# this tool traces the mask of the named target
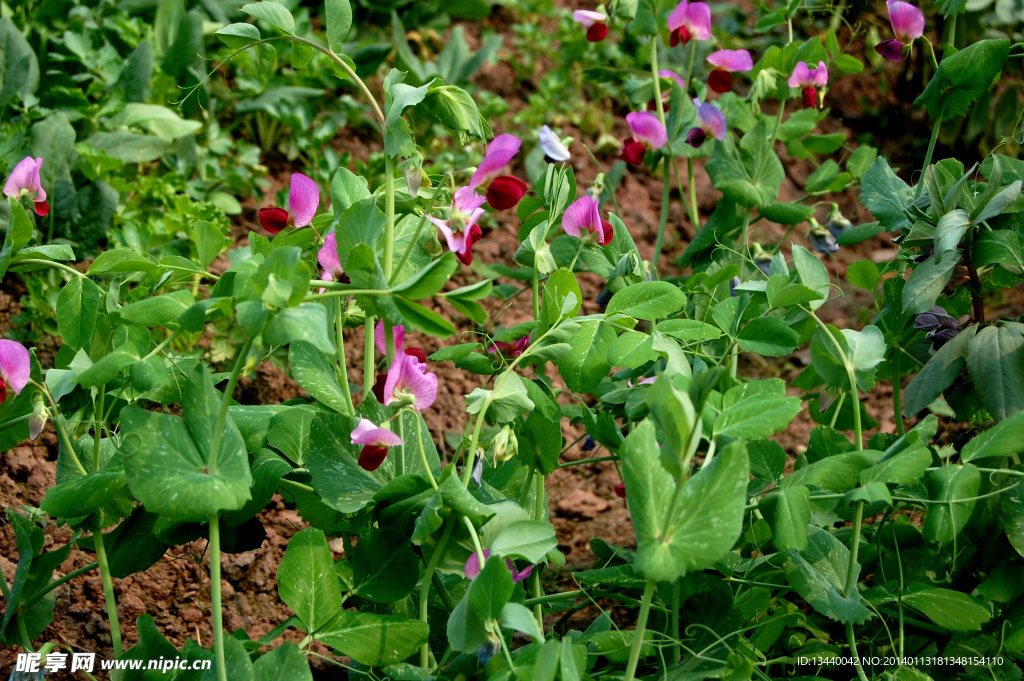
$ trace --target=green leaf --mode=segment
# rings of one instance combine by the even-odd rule
[[[558,360],[557,365],[560,373],[570,390],[579,393],[588,393],[593,391],[610,370],[607,358],[608,348],[617,336],[614,327],[599,320],[588,320],[580,323],[578,331],[573,339],[572,349]]]
[[[964,209],[955,209],[941,216],[936,226],[934,236],[934,245],[935,253],[942,254],[956,251],[963,237],[971,225],[969,214]]]
[[[453,85],[432,85],[422,103],[422,108],[440,122],[447,130],[454,134],[459,144],[466,144],[472,139],[485,140],[493,134],[490,126],[487,121],[481,114],[474,99],[463,89]]]
[[[429,308],[401,297],[394,297],[394,304],[399,314],[406,325],[414,329],[439,338],[446,338],[454,335],[455,329],[451,322]]]
[[[800,411],[801,401],[799,397],[769,397],[762,399],[750,399],[742,401],[722,411],[716,418],[714,424],[714,432],[717,437],[727,437],[752,439],[766,437],[785,429]]]
[[[880,278],[880,272],[877,265],[868,260],[862,260],[850,264],[847,268],[847,278],[850,283],[859,288],[869,291],[873,291],[877,285]]]
[[[742,328],[737,336],[737,340],[741,348],[747,352],[753,352],[766,356],[778,357],[790,354],[799,344],[799,337],[796,331],[781,318],[773,317],[758,317],[751,320]]]
[[[540,643],[544,641],[544,634],[532,612],[523,605],[516,603],[507,603],[502,609],[499,618],[501,628],[511,629],[524,633],[531,637],[535,642]]]
[[[208,371],[202,365],[189,375],[183,392],[182,405],[184,419],[167,414],[144,411],[133,404],[121,411],[122,453],[129,486],[135,497],[150,510],[173,521],[201,522],[218,511],[239,509],[250,497],[251,478],[246,448],[238,429],[229,416],[222,425],[217,452],[212,451],[222,395],[214,388]]]
[[[904,415],[911,417],[926,407],[946,390],[953,385],[966,363],[969,342],[977,332],[977,326],[969,326],[940,348],[928,361],[917,375],[911,381],[904,390]]]
[[[623,463],[623,475],[634,521],[638,547],[635,568],[647,579],[671,582],[692,571],[705,568],[731,549],[741,531],[749,472],[745,447],[737,442],[727,445],[685,483],[674,509],[664,501],[673,497],[675,482],[661,464],[653,423],[645,419],[627,437],[620,453]]]
[[[169,325],[177,319],[196,302],[190,291],[185,289],[144,299],[121,308],[114,313],[119,320],[145,326],[154,326]]]
[[[0,19],[0,44],[2,48],[0,68],[0,106],[8,106],[16,97],[24,99],[36,92],[39,84],[40,73],[38,60],[30,44],[7,15]]]
[[[121,490],[125,483],[125,474],[123,469],[118,467],[90,473],[86,475],[68,480],[50,488],[39,506],[53,518],[73,518],[88,515],[108,502]]]
[[[447,282],[454,271],[458,268],[458,264],[453,253],[447,251],[439,258],[417,272],[407,280],[394,287],[393,292],[411,300],[421,300],[435,295]]]
[[[284,6],[272,1],[266,0],[245,5],[240,8],[241,12],[248,14],[258,19],[263,20],[289,34],[294,33],[295,27],[295,21],[291,14]]]
[[[548,553],[557,547],[557,541],[553,526],[546,522],[530,520],[523,520],[514,522],[506,526],[491,543],[490,550],[493,556],[507,558],[520,558],[534,564],[541,562]]]
[[[971,463],[960,465],[946,464],[930,472],[927,479],[927,485],[930,499],[937,503],[930,505],[923,529],[923,535],[926,540],[935,542],[943,546],[952,542],[957,535],[964,530],[977,502],[972,498],[977,496],[981,480],[980,471]]]
[[[562,319],[575,317],[581,308],[582,302],[582,296],[580,288],[573,273],[569,269],[559,268],[550,275],[543,292],[536,336],[539,337]]]
[[[964,446],[961,452],[961,461],[968,462],[978,459],[1007,457],[1024,452],[1024,412],[1018,412],[977,435]]]
[[[418,559],[409,542],[395,531],[387,529],[363,534],[351,552],[351,561],[354,587],[352,593],[378,603],[391,603],[401,600],[411,593],[419,580]]]
[[[325,627],[338,613],[342,606],[341,588],[326,537],[321,529],[307,528],[294,535],[289,541],[277,572],[278,589],[281,598],[295,613],[303,623],[306,632],[315,634]]]
[[[885,159],[877,156],[864,174],[861,184],[861,195],[864,206],[868,208],[886,231],[897,232],[911,227],[911,221],[904,215],[904,211],[914,201],[914,190],[896,176]]]
[[[373,667],[399,663],[414,653],[427,639],[430,631],[427,623],[400,616],[342,610],[331,622],[316,634],[315,638],[362,664]]]
[[[319,402],[341,414],[348,414],[349,405],[339,379],[339,373],[335,365],[329,361],[328,356],[309,343],[302,341],[295,341],[290,344],[288,357],[293,376],[300,386]],[[346,376],[342,376],[341,380],[348,380]]]
[[[14,197],[8,197],[8,203],[11,217],[7,231],[5,235],[3,246],[0,250],[0,277],[6,272],[13,256],[31,240],[32,232],[32,223],[20,201]]]
[[[862,604],[859,592],[855,589],[849,594],[843,593],[847,579],[850,556],[849,549],[828,532],[816,528],[808,538],[808,547],[802,551],[787,549],[782,552],[787,580],[792,587],[818,612],[834,620],[848,624],[859,624],[870,618],[872,613]],[[856,564],[855,568],[859,573],[860,566]]]
[[[845,390],[852,390],[848,370],[852,368],[857,386],[860,390],[869,391],[874,387],[876,367],[884,360],[886,348],[883,333],[876,327],[870,324],[861,331],[845,329],[841,332],[834,327],[828,325],[829,335],[820,329],[814,335],[811,345],[811,353],[812,365],[817,372],[830,386]]]
[[[998,422],[1006,419],[1024,409],[1024,325],[1009,323],[999,327],[989,326],[980,330],[967,344],[967,368],[977,393],[985,407]]]
[[[308,343],[316,349],[329,356],[336,354],[336,348],[328,330],[330,326],[326,308],[320,303],[303,303],[295,307],[282,309],[270,319],[263,333],[263,339],[267,344],[279,346],[298,341]]]
[[[772,542],[779,551],[787,549],[804,550],[807,546],[807,527],[810,521],[811,510],[810,505],[810,491],[808,487],[800,485],[795,487],[785,488],[767,495],[759,502],[758,507],[772,528]]]
[[[992,618],[989,607],[979,600],[961,592],[912,582],[903,595],[903,603],[920,611],[934,623],[950,631],[977,631]]]
[[[792,251],[793,262],[798,274],[800,283],[821,295],[822,299],[810,302],[809,307],[814,310],[821,306],[828,297],[831,285],[828,271],[819,258],[802,246],[794,245]]]
[[[259,658],[254,664],[254,681],[314,681],[307,658],[294,642],[284,642]]]
[[[351,29],[353,21],[352,9],[349,0],[326,0],[325,5],[328,41],[329,47],[335,52],[339,54],[343,53],[344,41]]]
[[[933,119],[944,121],[966,114],[970,106],[986,92],[999,75],[1008,56],[1010,41],[1006,39],[988,39],[976,42],[964,49],[944,57],[935,74],[914,105],[924,105]]]
[[[467,411],[471,414],[476,414],[485,409],[487,418],[496,423],[507,423],[526,413],[534,408],[534,404],[530,399],[522,380],[518,375],[512,372],[506,372],[499,380],[493,390],[486,390],[482,388],[475,388],[466,398]]]
[[[860,483],[865,486],[877,482],[906,486],[914,485],[921,481],[932,461],[932,456],[923,440],[917,440],[908,448],[889,458],[884,458],[870,468],[860,471]]]
[[[239,49],[257,42],[261,39],[261,35],[258,29],[255,25],[247,23],[232,23],[220,29],[215,32],[219,39],[229,47],[233,49]]]
[[[87,346],[91,340],[98,318],[102,293],[97,285],[86,277],[75,277],[65,284],[57,297],[56,315],[58,327],[65,345],[77,350]]]
[[[219,228],[204,220],[198,220],[192,225],[191,234],[199,259],[202,268],[208,268],[210,264],[220,253],[228,241]]]
[[[512,595],[514,588],[512,574],[504,560],[493,558],[487,560],[480,572],[472,581],[468,591],[468,596],[470,604],[480,617],[485,620],[490,620],[498,617]]]
[[[730,141],[716,144],[710,160],[706,163],[706,169],[714,185],[729,199],[746,206],[763,206],[771,202],[777,195],[785,174],[781,163],[770,142],[774,138],[768,126],[773,124],[763,117],[741,139],[737,157]]]
[[[849,157],[846,162],[846,167],[854,179],[861,180],[865,175],[879,152],[876,148],[869,145],[860,145]]]
[[[680,289],[672,284],[662,281],[646,281],[631,285],[614,294],[610,300],[606,309],[606,317],[610,318],[617,314],[622,314],[640,320],[653,321],[660,318],[664,318],[681,311],[686,304],[686,297]]]

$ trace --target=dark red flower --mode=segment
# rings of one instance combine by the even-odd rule
[[[614,493],[619,497],[625,499],[626,497],[626,491],[624,483],[620,483],[614,486]]]
[[[708,79],[708,85],[711,90],[717,93],[723,93],[731,91],[733,84],[733,75],[724,69],[715,69],[710,72]]]
[[[673,47],[680,45],[680,44],[685,45],[692,39],[692,35],[686,26],[680,26],[680,27],[672,31],[670,35],[670,46]]]
[[[587,29],[586,36],[587,40],[591,42],[599,42],[606,38],[609,32],[608,24],[602,23],[595,23]]]
[[[421,362],[426,363],[427,357],[424,351],[419,348],[414,347],[412,348],[405,348],[404,351],[405,354],[416,358]]]
[[[614,237],[614,229],[611,223],[606,220],[600,220],[603,228],[603,235],[598,243],[602,246],[606,246],[611,243]]]
[[[487,203],[494,209],[500,211],[508,209],[517,205],[524,195],[528,187],[524,181],[516,177],[507,175],[497,177],[492,181],[486,192]]]
[[[259,210],[259,220],[264,229],[272,234],[276,234],[280,232],[288,226],[289,219],[289,215],[287,211],[278,207],[266,207]]]
[[[365,445],[360,453],[358,461],[359,466],[365,470],[372,472],[378,468],[386,458],[388,451],[388,447],[377,445]]]
[[[643,159],[646,151],[646,146],[643,142],[636,141],[632,138],[625,140],[620,158],[627,163],[634,165],[639,165],[643,163]]]

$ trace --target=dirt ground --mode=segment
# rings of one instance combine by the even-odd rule
[[[114,582],[126,649],[136,642],[134,620],[144,612],[154,616],[158,628],[179,648],[190,638],[208,647],[211,643],[208,566],[203,540],[172,549],[148,571]],[[560,469],[547,479],[548,500],[560,547],[568,561],[561,573],[545,575],[548,586],[571,584],[571,572],[593,562],[589,539],[596,536],[616,544],[633,545],[634,539],[626,504],[612,492],[620,479],[612,463],[601,462]],[[254,639],[272,629],[292,613],[278,598],[274,575],[290,536],[305,526],[299,515],[277,496],[260,515],[268,536],[259,550],[224,557],[225,627],[244,628]],[[76,650],[110,655],[111,643],[99,574],[93,571],[57,589],[55,621],[39,640],[66,643]],[[35,443],[25,443],[0,455],[0,503],[5,508],[37,506],[54,481],[58,445],[50,426]],[[662,181],[642,169],[628,173],[617,194],[622,217],[644,257],[650,259],[657,228]],[[448,364],[435,405],[423,415],[440,445],[446,432],[461,432],[466,424],[463,396],[481,383],[479,377],[454,371]],[[245,404],[276,404],[305,392],[280,369],[266,362],[255,376],[242,379],[236,397]],[[879,106],[877,91],[857,91],[858,79],[838,79],[830,97],[835,117],[845,122],[843,130],[854,137],[867,124],[859,112]],[[515,215],[504,214],[474,250],[483,262],[504,262],[517,245]],[[893,245],[885,234],[855,247],[844,249],[826,262],[838,279],[844,278],[846,265],[860,259],[884,260],[892,254]],[[481,86],[505,96],[514,108],[527,105],[509,67],[501,62],[483,68],[476,78]],[[742,375],[793,379],[809,361],[806,350],[788,358],[766,359],[740,367]],[[695,235],[674,189],[665,262],[676,258]],[[814,424],[805,408],[788,429],[774,437],[793,459],[804,449]],[[868,321],[862,307],[871,300],[857,297],[826,308],[829,321],[841,326],[860,326]],[[881,383],[865,402],[882,431],[893,432],[891,386]],[[9,274],[0,293],[0,333],[8,329],[10,317],[18,312],[19,283]],[[12,580],[17,560],[12,528],[0,519],[0,568],[8,581]],[[789,162],[781,201],[799,197],[803,181],[813,168],[807,162]],[[353,370],[351,382],[361,384],[362,331],[349,333],[346,353]],[[714,209],[717,195],[700,167],[697,171],[699,208],[705,218]],[[599,169],[584,154],[576,153],[572,162],[581,186],[593,180]],[[232,227],[239,241],[255,226],[256,202],[248,201],[245,212]],[[580,282],[586,302],[582,314],[596,313],[597,283],[585,275]],[[866,212],[858,212],[853,192],[837,198],[854,223],[871,219]],[[76,551],[56,572],[61,575],[92,562],[93,554]],[[49,526],[46,546],[63,544],[70,532]],[[317,678],[338,678],[339,668],[317,661]],[[529,310],[512,309],[502,320],[507,326],[528,318]],[[414,335],[409,342],[421,345],[429,354],[439,346],[438,340]],[[582,452],[578,445],[567,453],[565,461],[599,456],[602,452]],[[468,322],[437,302],[435,308],[468,330]],[[360,148],[348,150],[363,157],[374,149],[374,142],[356,141]],[[0,670],[7,670],[15,650],[0,652]],[[896,86],[908,74],[892,70],[887,74]],[[471,281],[465,272],[458,274],[451,288]],[[276,188],[289,171],[283,167],[274,179]],[[564,431],[569,443],[580,434],[567,427]],[[489,21],[499,27],[509,16],[496,16]],[[782,235],[766,227],[765,240]],[[608,166],[614,159],[608,156],[600,160]],[[512,170],[525,177],[521,166]]]

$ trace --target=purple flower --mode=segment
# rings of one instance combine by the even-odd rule
[[[670,39],[670,46],[674,47],[680,44],[684,45],[691,40],[706,40],[711,38],[711,13],[709,5],[703,2],[690,2],[682,0],[671,13],[667,21],[668,28],[671,32]]]
[[[431,406],[437,397],[438,379],[436,375],[428,371],[426,363],[406,352],[397,354],[388,372],[384,388],[384,405],[389,406],[395,403],[410,405],[415,409],[421,411]]]
[[[510,343],[501,341],[496,341],[487,347],[487,353],[500,353],[507,358],[513,359],[519,357],[529,346],[532,334],[520,338]]]
[[[803,100],[805,108],[816,108],[820,105],[817,89],[826,87],[828,83],[828,74],[826,65],[823,61],[819,61],[819,66],[811,70],[806,63],[801,60],[796,66],[788,81],[789,88],[801,88]]]
[[[937,350],[957,335],[960,320],[949,315],[943,307],[936,305],[927,312],[916,315],[913,328],[927,330],[926,339],[932,340],[933,348]]]
[[[808,237],[813,249],[824,254],[837,252],[840,248],[836,243],[835,238],[828,230],[820,226],[816,226],[808,233]]]
[[[708,62],[717,67],[710,72],[708,79],[708,85],[711,90],[717,93],[722,93],[731,91],[733,84],[732,73],[753,70],[753,60],[748,50],[726,50],[722,49],[712,53],[707,58]]]
[[[444,236],[450,250],[456,254],[460,261],[467,265],[471,263],[473,258],[471,251],[472,245],[482,237],[482,231],[477,222],[484,213],[482,206],[485,201],[484,197],[477,194],[472,185],[460,189],[455,193],[448,220],[444,221],[428,215],[427,219],[434,223]]]
[[[597,442],[591,436],[587,435],[581,447],[581,451],[591,451],[595,450],[597,446]]]
[[[486,199],[490,206],[496,210],[504,210],[515,206],[526,192],[527,184],[515,176],[501,175],[502,171],[518,152],[521,146],[521,140],[513,135],[503,134],[495,137],[488,146],[484,158],[472,176],[469,185],[472,190],[483,187],[486,191]]]
[[[570,152],[563,144],[557,135],[547,125],[543,125],[538,133],[540,146],[549,162],[564,162],[570,160]]]
[[[287,211],[279,207],[266,207],[259,210],[259,220],[264,229],[273,234],[277,234],[290,224],[297,228],[306,226],[311,223],[319,204],[319,190],[315,182],[306,175],[294,172],[291,176],[291,182],[289,196],[289,210]]]
[[[667,133],[664,126],[654,113],[647,111],[627,113],[626,120],[630,127],[633,135],[623,142],[622,160],[635,165],[642,163],[644,154],[648,148],[655,150],[662,148],[667,142]]]
[[[6,181],[4,188],[4,195],[18,199],[24,196],[33,201],[35,212],[40,216],[47,216],[50,207],[46,201],[47,195],[41,185],[40,172],[43,158],[24,157],[15,167]]]
[[[12,390],[16,395],[20,394],[30,380],[31,368],[31,360],[29,351],[21,344],[12,340],[0,339],[0,404],[6,399],[8,389]]]
[[[586,36],[588,41],[593,42],[599,42],[607,37],[609,30],[606,23],[607,19],[606,15],[599,12],[588,10],[576,10],[573,15],[573,20],[587,28]]]
[[[478,552],[474,551],[467,560],[464,569],[465,574],[468,579],[474,579],[480,572],[481,568],[479,556]],[[514,583],[522,581],[529,577],[532,573],[535,566],[531,564],[519,572],[511,559],[506,559],[506,564],[512,574]],[[483,552],[485,559],[489,558],[491,554],[490,549],[485,549]]]
[[[693,103],[698,113],[698,125],[690,130],[687,135],[687,143],[694,148],[700,148],[709,136],[713,137],[719,140],[724,140],[726,135],[726,121],[723,113],[716,105],[706,102],[702,103],[694,97]]]
[[[382,464],[388,452],[389,447],[402,445],[403,441],[399,436],[390,430],[379,427],[367,419],[361,418],[359,425],[351,433],[351,443],[364,445],[358,460],[359,466],[368,471],[374,471]]]
[[[598,243],[602,246],[608,245],[614,237],[613,227],[609,222],[601,219],[599,208],[599,202],[597,198],[588,194],[579,198],[568,207],[563,215],[562,226],[565,232],[572,236],[581,237],[584,231],[598,235]]]
[[[895,62],[901,62],[905,46],[923,35],[925,24],[925,19],[922,12],[917,7],[901,0],[890,0],[887,4],[891,24],[895,37],[881,41],[874,48],[876,52],[885,58]]]

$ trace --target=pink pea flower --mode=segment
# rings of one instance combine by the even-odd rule
[[[826,65],[823,61],[819,61],[818,68],[810,69],[806,63],[801,60],[796,66],[788,81],[789,88],[801,88],[803,100],[805,108],[817,108],[820,104],[817,88],[824,88],[828,83],[828,74]]]
[[[545,155],[545,159],[550,162],[564,162],[570,160],[570,153],[560,139],[547,125],[543,125],[540,129],[538,134],[540,146]]]
[[[614,237],[613,227],[609,222],[601,219],[599,208],[599,200],[595,197],[588,194],[579,198],[566,209],[562,219],[562,226],[565,232],[571,236],[582,237],[583,232],[598,235],[598,243],[602,246],[608,245]]]
[[[49,211],[49,206],[46,200],[47,196],[45,191],[41,185],[40,170],[44,159],[40,158],[25,157],[15,167],[6,181],[4,188],[4,195],[18,199],[25,196],[33,201],[35,212],[40,216],[46,216]]]
[[[687,143],[694,148],[698,148],[702,146],[709,136],[724,141],[726,134],[726,121],[723,113],[716,105],[708,102],[701,103],[698,99],[694,98],[693,102],[698,114],[698,124],[687,133]]]
[[[31,372],[31,362],[29,350],[14,340],[0,339],[0,404],[6,399],[8,394],[8,388],[18,395],[25,388],[29,381]]]
[[[387,455],[389,447],[402,445],[403,441],[397,434],[388,429],[379,427],[367,419],[361,417],[359,425],[351,433],[351,443],[364,445],[358,460],[359,466],[368,471],[374,471],[382,464]]]
[[[429,407],[434,403],[437,394],[438,380],[436,375],[428,371],[426,363],[422,362],[415,356],[403,352],[397,354],[388,372],[384,388],[384,405],[389,406],[397,402],[406,405],[411,405],[417,410],[421,411]]]
[[[503,134],[498,136],[489,144],[483,160],[474,173],[468,186],[474,190],[480,187],[486,189],[486,200],[491,207],[499,211],[508,209],[518,204],[527,189],[526,183],[514,176],[499,174],[518,152],[521,146],[521,140],[513,135]]]
[[[691,40],[706,40],[711,38],[711,13],[709,5],[703,2],[688,2],[688,0],[682,0],[671,13],[667,22],[668,27],[671,32],[670,39],[670,46],[674,47],[681,44],[685,45]]]
[[[474,551],[467,560],[464,568],[464,572],[467,578],[472,580],[479,575],[481,568],[479,556],[478,552]],[[506,564],[512,574],[514,584],[526,579],[531,575],[535,565],[528,566],[519,572],[511,559],[506,559]],[[485,549],[483,552],[485,559],[489,558],[491,554],[490,549]]]
[[[336,232],[332,232],[324,238],[324,244],[320,249],[317,256],[318,262],[323,269],[321,277],[322,281],[335,281],[347,284],[350,283],[350,279],[343,271],[337,249]]]
[[[273,234],[277,234],[290,224],[296,227],[303,227],[310,224],[315,214],[319,204],[319,190],[315,182],[306,175],[299,173],[292,173],[289,197],[289,210],[287,211],[279,207],[266,207],[259,210],[259,220],[264,229]]]
[[[609,32],[606,22],[607,18],[603,13],[589,10],[576,10],[573,15],[573,20],[587,28],[586,35],[588,41],[593,42],[599,42],[606,38]]]
[[[722,93],[731,91],[733,84],[733,78],[732,73],[737,72],[749,71],[753,69],[753,60],[748,50],[727,50],[723,49],[712,53],[707,57],[707,61],[715,67],[708,76],[708,85],[711,90],[717,93]]]
[[[405,331],[403,325],[393,325],[392,332],[396,353],[403,353],[411,356],[424,363],[427,361],[426,354],[421,348],[415,347],[405,348],[404,343]],[[374,338],[375,346],[381,354],[386,354],[386,345],[383,322],[378,321],[375,329]]]
[[[922,11],[910,3],[899,0],[889,0],[887,4],[891,24],[895,37],[881,41],[874,48],[877,53],[885,58],[895,62],[901,62],[905,46],[923,35],[925,24],[925,19]]]
[[[444,221],[428,215],[427,219],[434,223],[444,236],[450,250],[456,254],[460,261],[467,265],[471,264],[473,257],[471,250],[473,244],[482,237],[482,231],[477,222],[484,213],[482,206],[485,201],[484,197],[477,194],[472,185],[460,189],[455,193],[448,221]]]
[[[669,107],[672,89],[670,84],[663,83],[667,79],[677,83],[685,93],[687,87],[686,82],[676,73],[670,70],[663,69],[658,72],[658,76],[662,79],[662,90],[661,97],[663,104],[663,109],[667,111]],[[656,108],[656,102],[652,99],[647,108],[653,112]]]
[[[667,133],[664,126],[654,113],[646,111],[628,113],[626,119],[631,129],[633,136],[624,141],[622,154],[620,158],[630,164],[638,165],[642,163],[645,152],[648,148],[655,150],[662,148],[667,142]]]

